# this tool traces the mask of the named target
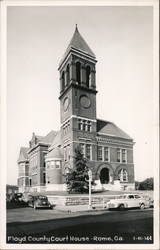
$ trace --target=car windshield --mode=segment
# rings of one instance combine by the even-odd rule
[[[134,195],[128,195],[128,197],[126,198],[130,199],[134,199]]]

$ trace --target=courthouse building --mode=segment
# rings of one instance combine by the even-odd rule
[[[18,162],[19,172],[18,181],[19,191],[39,191],[66,190],[65,179],[66,173],[74,166],[74,159],[75,149],[80,145],[84,155],[88,160],[88,164],[92,172],[93,178],[97,184],[94,188],[98,189],[103,188],[107,190],[132,190],[135,188],[134,179],[133,145],[134,145],[133,139],[112,122],[105,120],[98,119],[96,112],[96,97],[97,93],[96,74],[96,65],[97,61],[95,55],[83,38],[76,27],[75,31],[67,49],[59,65],[60,83],[60,93],[59,97],[60,103],[60,121],[61,123],[59,131],[52,131],[45,136],[41,136],[33,134],[28,148],[21,147]]]

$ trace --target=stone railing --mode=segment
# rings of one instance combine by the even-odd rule
[[[89,201],[89,198],[90,197],[81,195],[77,196],[59,196],[47,195],[48,199],[51,203],[51,204],[56,205],[62,205],[66,206],[75,205],[88,205]],[[105,196],[100,195],[96,196],[95,195],[91,197],[92,205],[98,204],[102,204],[102,205],[109,201],[111,199],[113,199],[117,197],[114,195],[103,195]]]

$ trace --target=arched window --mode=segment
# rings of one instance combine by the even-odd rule
[[[128,182],[128,175],[127,170],[122,168],[118,173],[118,179],[122,182]]]
[[[81,64],[82,63],[78,62],[76,64],[76,80],[79,85],[81,84]]]
[[[64,90],[65,86],[65,79],[64,72],[63,70],[61,79],[62,83],[62,90]]]
[[[90,66],[87,66],[86,69],[86,85],[89,89],[91,78],[91,71]]]
[[[47,174],[43,173],[43,183],[46,184],[46,175]]]
[[[70,72],[69,65],[68,63],[66,71],[67,77],[66,76],[67,81],[66,85],[69,85],[70,81]]]

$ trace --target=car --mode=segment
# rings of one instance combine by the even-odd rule
[[[110,209],[118,209],[123,210],[127,208],[141,208],[139,209],[149,208],[150,206],[150,202],[138,194],[125,194],[120,196],[115,198],[116,199],[112,199],[108,202],[107,203],[107,208]]]
[[[21,202],[22,200],[22,195],[24,194],[20,193],[14,193],[13,195],[12,193],[10,200],[11,198],[11,201],[17,202]]]
[[[22,199],[24,202],[28,202],[29,200],[29,199],[33,198],[32,197],[31,193],[23,193]]]
[[[42,208],[48,208],[52,209],[53,206],[51,204],[48,200],[47,196],[42,195],[38,195],[34,196],[33,195],[29,195],[28,198],[28,206],[35,208],[33,209]]]
[[[153,208],[154,206],[154,201],[152,197],[153,196],[145,195],[147,194],[142,194],[142,197],[148,201],[149,203],[149,207]]]

